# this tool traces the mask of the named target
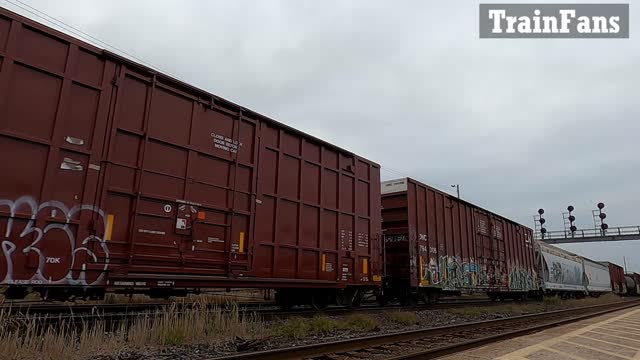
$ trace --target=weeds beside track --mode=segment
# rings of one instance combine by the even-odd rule
[[[193,347],[207,351],[209,356],[298,344],[317,341],[329,337],[345,339],[344,335],[352,336],[381,331],[396,331],[409,327],[415,329],[441,323],[424,320],[432,317],[430,310],[443,316],[449,313],[459,313],[463,315],[447,316],[458,321],[473,321],[475,313],[481,314],[480,318],[486,318],[486,314],[500,313],[502,317],[566,306],[585,305],[592,300],[588,299],[557,304],[509,302],[495,303],[480,300],[448,302],[436,305],[379,307],[375,306],[365,306],[354,311],[342,308],[331,308],[321,312],[305,309],[283,312],[274,308],[263,308],[262,312],[235,304],[223,307],[202,302],[181,308],[176,304],[162,307],[151,312],[135,312],[122,317],[117,313],[95,314],[96,313],[54,315],[16,314],[0,309],[0,346],[3,350],[0,358],[22,359],[45,358],[53,359],[92,358],[98,354],[104,354],[104,359],[119,358],[113,354],[147,354],[147,351],[179,351]],[[611,299],[601,297],[600,302]],[[130,358],[145,358],[145,355]]]
[[[508,304],[519,305],[523,302],[494,302],[487,300],[474,300],[445,301],[436,304],[422,305],[393,305],[381,306],[374,304],[369,304],[353,309],[345,307],[335,306],[319,311],[313,309],[309,307],[302,307],[292,310],[284,311],[272,303],[229,303],[222,305],[203,302],[147,303],[121,304],[32,304],[25,306],[15,306],[7,305],[0,307],[0,311],[13,315],[13,319],[17,321],[27,321],[34,320],[38,322],[40,326],[48,324],[58,324],[63,322],[83,325],[98,321],[103,321],[111,323],[107,328],[111,328],[119,322],[129,322],[140,317],[162,316],[168,309],[176,315],[188,313],[192,308],[217,312],[237,312],[242,317],[246,316],[266,320],[294,317],[311,317],[319,315],[337,316],[355,313],[372,313],[389,310],[416,311],[434,309],[462,309],[473,308],[479,311],[486,308]]]
[[[242,353],[218,358],[222,360],[255,359],[297,359],[301,358],[316,359],[336,358],[347,359],[351,358],[384,359],[427,359],[454,353],[491,342],[540,330],[549,327],[580,320],[610,312],[640,305],[640,300],[634,301],[595,305],[499,319],[393,333],[310,345],[293,348]]]

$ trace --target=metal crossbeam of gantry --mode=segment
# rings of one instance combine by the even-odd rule
[[[545,233],[543,238],[541,233],[537,232],[534,237],[540,241],[550,244],[581,243],[588,242],[622,241],[627,240],[640,240],[640,226],[626,226],[622,227],[611,227],[606,230],[596,229],[590,229],[578,230],[574,232],[568,231],[549,231]]]

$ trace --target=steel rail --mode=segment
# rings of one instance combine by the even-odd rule
[[[243,309],[263,311],[267,309],[274,310],[279,308],[274,302],[264,302],[214,303],[204,304],[196,302],[161,302],[108,304],[92,303],[33,303],[11,302],[0,303],[0,312],[40,314],[78,313],[113,312],[139,312],[164,308],[175,306],[179,308],[186,308],[204,306],[211,308],[219,307],[223,308],[232,306],[236,303],[239,308]],[[429,306],[434,307],[463,304],[474,304],[489,305],[489,299],[454,299],[452,300],[442,300],[436,304],[424,305],[405,305],[414,308]],[[309,311],[315,311],[310,307],[303,307],[293,310],[298,312]],[[336,309],[343,309],[346,307],[335,306],[331,306],[325,310],[319,312],[332,311]],[[363,304],[364,308],[373,306],[371,304]],[[401,305],[386,305],[389,307],[398,307]]]
[[[441,357],[458,353],[499,341],[511,339],[550,328],[568,324],[575,322],[584,320],[613,312],[640,305],[640,304],[630,305],[620,308],[609,309],[587,314],[551,322],[523,328],[494,335],[484,337],[446,346],[415,352],[408,354],[387,358],[387,360],[407,360],[430,359],[435,359]]]
[[[219,360],[259,359],[268,360],[295,359],[304,358],[323,358],[328,354],[339,354],[401,342],[406,342],[411,340],[458,333],[465,331],[484,329],[488,326],[512,324],[518,322],[539,320],[555,315],[563,316],[586,311],[590,313],[582,316],[596,316],[604,313],[623,309],[640,305],[640,300],[635,300],[574,308],[565,309],[485,321],[470,322],[461,324],[444,326],[357,338],[295,347],[290,348],[241,353],[217,358]],[[468,342],[469,346],[475,342],[482,344],[482,338]],[[417,353],[412,355],[419,359],[422,355]],[[488,341],[498,335],[487,336]],[[429,358],[437,355],[423,355]],[[573,318],[565,321],[577,321]],[[410,355],[403,355],[397,358],[402,358]],[[437,349],[430,350],[435,354]],[[535,331],[528,328],[527,331]]]
[[[338,316],[356,313],[377,313],[381,311],[391,311],[395,310],[410,311],[418,311],[473,307],[488,307],[501,305],[506,303],[484,300],[446,302],[427,305],[411,305],[363,306],[358,308],[334,307],[319,311],[308,308],[290,311],[283,311],[273,306],[269,307],[239,307],[235,310],[224,306],[217,308],[210,306],[206,310],[220,311],[224,313],[238,312],[240,316],[254,316],[263,320],[294,317],[311,317],[319,315],[332,316]],[[13,321],[37,321],[42,324],[50,323],[75,322],[85,323],[93,321],[125,321],[146,316],[152,317],[163,315],[168,307],[129,309],[131,311],[112,311],[118,308],[110,308],[111,311],[103,311],[99,306],[95,306],[92,312],[73,311],[69,313],[39,313],[19,312],[12,316]],[[173,315],[184,313],[195,306],[182,307],[177,305],[175,310],[170,313]]]

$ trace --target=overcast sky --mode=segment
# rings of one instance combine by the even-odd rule
[[[409,176],[449,192],[451,184],[460,183],[462,197],[533,228],[532,216],[540,206],[546,210],[549,230],[562,230],[562,211],[570,204],[576,207],[577,227],[593,228],[591,212],[597,202],[604,201],[610,226],[640,225],[640,42],[636,31],[640,22],[640,6],[630,5],[630,39],[507,39],[478,39],[478,2],[388,1],[357,0],[339,1],[252,0],[204,1],[162,1],[20,0],[178,78],[364,156],[381,164],[383,180]],[[640,272],[640,241],[602,244],[576,244],[563,247],[596,260],[609,260],[622,264],[623,254],[630,269]],[[41,18],[11,4],[8,0],[0,0],[0,5],[42,22]]]

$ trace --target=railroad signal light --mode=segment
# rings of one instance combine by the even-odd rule
[[[544,226],[545,222],[546,224],[546,219],[543,218],[544,210],[545,209],[540,208],[538,211],[539,216],[538,214],[536,221],[537,220],[540,225],[540,232],[542,239],[544,239],[547,232],[546,228]]]
[[[569,230],[571,231],[572,235],[576,232],[577,228],[574,224],[574,223],[576,219],[574,215],[571,213],[575,210],[574,206],[570,205],[567,207],[568,213],[568,217],[565,219],[569,220]],[[565,230],[567,225],[565,221]]]
[[[605,205],[604,203],[600,202],[597,205],[598,210],[593,210],[594,216],[594,222],[596,222],[596,219],[599,219],[601,231],[603,235],[605,234],[607,229],[608,229],[608,225],[603,221],[606,219],[607,215],[602,210],[604,209]],[[597,213],[597,217],[596,216]]]

